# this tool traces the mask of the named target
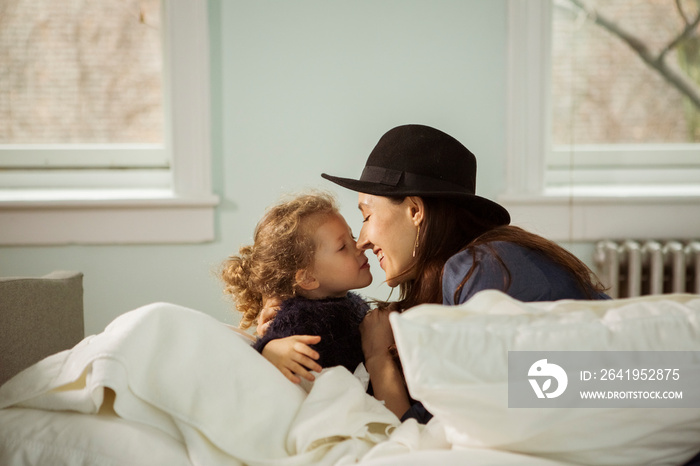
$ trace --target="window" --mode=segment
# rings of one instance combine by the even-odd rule
[[[697,135],[687,129],[692,127],[693,113],[685,120],[688,102],[619,37],[595,22],[608,20],[630,34],[638,34],[648,42],[648,50],[655,57],[697,18],[697,9],[686,9],[684,18],[675,10],[677,2],[638,1],[647,5],[634,9],[635,17],[617,8],[630,7],[630,0],[598,2],[575,0],[511,0],[509,4],[508,188],[501,200],[511,211],[516,222],[558,240],[589,241],[607,237],[686,237],[700,235],[700,223],[696,220],[700,211],[700,148]],[[660,28],[659,7],[666,7],[667,24]],[[653,19],[652,34],[643,30],[643,23]],[[677,52],[668,51],[665,59],[678,60]],[[618,72],[625,66],[633,66],[620,78]]]
[[[72,30],[75,36],[86,36],[88,44],[72,46],[75,61],[92,63],[97,70],[70,69],[66,72],[80,75],[80,79],[63,78],[45,70],[18,76],[54,82],[59,98],[55,113],[47,95],[23,95],[15,89],[10,105],[7,90],[0,88],[0,119],[6,119],[0,138],[0,244],[124,243],[199,242],[214,239],[214,208],[219,200],[211,193],[209,114],[209,76],[207,2],[145,0],[128,2],[72,2],[78,9],[65,11],[83,22]],[[31,16],[37,20],[30,33],[51,36],[51,22],[37,10]],[[137,66],[121,67],[118,73],[99,74],[122,59]],[[109,16],[111,26],[95,26],[90,14]],[[25,66],[46,67],[47,57],[41,57],[41,48],[35,62]],[[6,47],[4,61],[13,58]],[[3,7],[12,14],[13,4]],[[128,26],[135,28],[127,32],[120,30]],[[26,6],[34,3],[17,0]],[[21,53],[30,53],[30,45]]]

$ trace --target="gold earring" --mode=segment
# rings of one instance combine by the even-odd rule
[[[415,258],[416,254],[416,249],[418,248],[419,244],[420,225],[418,225],[418,228],[414,245],[412,256]]]

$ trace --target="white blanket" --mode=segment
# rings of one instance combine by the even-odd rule
[[[122,418],[153,426],[185,444],[191,461],[194,465],[257,464],[326,464],[351,463],[364,456],[375,445],[388,439],[390,432],[400,421],[379,402],[365,393],[359,381],[342,367],[327,369],[319,376],[308,396],[301,388],[291,383],[235,333],[208,315],[171,304],[157,303],[126,313],[115,320],[100,334],[88,337],[71,350],[56,354],[29,368],[0,388],[0,408],[14,406],[93,413],[112,408]]]
[[[484,291],[460,307],[422,306],[391,318],[409,389],[436,416],[425,427],[412,420],[402,423],[378,401],[366,394],[360,381],[341,366],[324,370],[308,393],[290,382],[236,333],[208,315],[170,304],[152,304],[120,316],[99,335],[88,337],[73,349],[52,356],[23,371],[0,388],[0,407],[37,408],[0,411],[0,463],[9,458],[25,459],[23,447],[39,438],[8,423],[25,426],[41,417],[42,410],[62,410],[95,413],[114,412],[128,423],[158,430],[185,447],[192,465],[254,465],[359,464],[376,466],[438,464],[462,465],[547,464],[631,465],[644,464],[682,464],[700,450],[700,408],[510,409],[507,402],[507,351],[563,350],[628,351],[700,351],[700,295],[675,295],[604,301],[561,301],[553,303],[520,303],[497,291]],[[148,438],[138,444],[139,457],[150,458]],[[61,432],[48,433],[48,443],[60,443]],[[62,426],[70,423],[47,420],[42,425]],[[99,416],[80,416],[83,421]]]

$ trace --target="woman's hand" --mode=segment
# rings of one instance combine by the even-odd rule
[[[263,307],[258,317],[258,324],[256,329],[256,333],[261,336],[265,334],[268,328],[278,311],[282,301],[274,297],[269,298],[263,298]]]
[[[394,338],[389,319],[390,312],[386,310],[373,309],[364,318],[360,325],[363,352],[366,362],[374,357],[380,357],[389,356],[388,347],[394,344]]]
[[[276,367],[281,371],[283,375],[296,384],[301,382],[300,376],[309,381],[313,381],[315,378],[309,371],[321,372],[322,368],[316,361],[320,355],[308,345],[320,343],[321,336],[297,335],[293,336],[271,340],[263,348],[262,355]]]

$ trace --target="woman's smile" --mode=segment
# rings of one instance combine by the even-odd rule
[[[385,256],[383,251],[382,250],[378,250],[375,254],[379,262],[381,268],[382,264],[382,260],[383,260]]]

